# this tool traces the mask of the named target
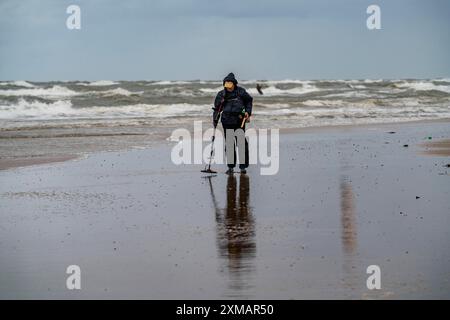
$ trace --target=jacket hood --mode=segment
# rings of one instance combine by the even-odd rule
[[[235,86],[239,83],[238,82],[235,77],[234,73],[229,73],[223,80],[223,85],[226,81],[230,81],[233,82]]]

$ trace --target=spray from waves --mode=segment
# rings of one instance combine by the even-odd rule
[[[305,84],[304,86],[287,89],[281,89],[274,86],[270,86],[262,89],[264,93],[264,95],[269,96],[290,95],[302,95],[310,93],[319,91],[320,89],[313,85]],[[248,92],[253,95],[257,95],[258,93],[257,89],[255,88],[251,88],[247,90],[249,91]]]
[[[100,81],[86,82],[80,82],[76,83],[79,85],[88,86],[109,86],[118,85],[119,83],[114,81],[106,80],[98,80]]]
[[[279,88],[273,85],[263,87],[264,96],[272,96],[293,95],[301,95],[321,90],[315,86],[303,81],[303,85],[291,88],[283,89],[284,88]],[[200,90],[201,92],[210,94],[213,93],[217,93],[218,91],[223,90],[223,87],[217,87],[213,88],[201,88]],[[259,94],[256,88],[248,88],[247,91],[250,94],[255,95]],[[283,81],[278,83],[284,83]]]
[[[180,85],[193,83],[190,81],[172,81],[166,80],[168,81],[162,81],[152,82],[147,85],[157,85],[161,86],[166,85]]]
[[[303,80],[289,79],[285,79],[283,80],[261,80],[263,81],[255,80],[243,80],[239,81],[240,84],[244,85],[251,85],[257,83],[268,85],[290,84],[301,84],[301,85],[305,84],[309,84],[312,80]]]
[[[257,106],[259,108],[276,109],[283,109],[290,108],[291,105],[286,103],[269,103],[271,104],[265,103],[258,103]]]
[[[212,93],[210,92],[206,92],[202,91],[202,89],[191,88],[187,88],[184,86],[180,86],[172,85],[167,87],[162,87],[152,88],[151,90],[143,91],[148,95],[150,95],[162,97],[171,97],[175,96],[186,97],[195,97],[209,95]]]
[[[103,95],[107,96],[118,95],[128,96],[135,95],[139,95],[143,93],[143,91],[137,92],[131,92],[125,89],[119,87],[119,88],[101,91],[75,91],[63,86],[58,85],[48,88],[38,88],[34,87],[29,89],[19,89],[15,90],[11,89],[5,90],[0,90],[0,96],[32,97],[51,98],[56,98],[77,96],[84,95]]]
[[[56,97],[73,96],[81,94],[62,86],[57,85],[49,88],[38,88],[22,89],[14,90],[10,89],[6,90],[0,90],[0,96],[26,96],[49,97]]]
[[[36,86],[26,81],[20,81],[20,80],[18,81],[0,82],[0,86],[12,86],[21,87],[32,88]]]
[[[140,117],[158,118],[184,116],[199,116],[203,115],[205,110],[209,109],[210,105],[199,105],[183,103],[167,105],[168,104],[158,104],[152,105],[144,104],[128,105],[111,107],[95,106],[84,108],[77,108],[73,106],[70,100],[60,100],[50,103],[35,101],[28,102],[24,99],[20,99],[15,105],[0,105],[0,119],[29,120],[41,120],[72,119],[102,119]]]
[[[394,84],[394,87],[402,89],[411,89],[417,91],[439,91],[447,93],[450,93],[450,86],[448,85],[437,85],[431,82],[419,81],[421,82],[409,82]]]
[[[22,98],[16,104],[8,105],[0,105],[0,119],[9,119],[13,120],[28,119],[43,119],[56,118],[62,115],[68,115],[72,113],[72,105],[70,100],[59,100],[52,103],[48,103],[36,101],[28,102]]]
[[[223,87],[216,87],[214,88],[200,88],[200,91],[206,93],[216,93],[220,91],[221,90],[223,90]]]
[[[91,82],[0,82],[0,118],[2,126],[12,127],[34,122],[33,126],[39,126],[39,121],[48,123],[52,121],[55,126],[63,122],[75,121],[88,123],[91,119],[110,123],[108,119],[132,126],[136,122],[131,118],[144,119],[150,125],[162,120],[166,124],[184,124],[192,122],[193,118],[206,120],[210,118],[212,105],[217,92],[223,89],[220,81],[113,81],[103,80]],[[363,80],[276,80],[260,81],[244,80],[239,82],[254,97],[253,124],[263,126],[294,126],[320,125],[323,118],[333,124],[339,124],[351,122],[362,123],[377,121],[406,121],[416,119],[437,119],[449,116],[450,104],[450,79],[412,80]],[[255,88],[257,83],[262,85],[264,94],[260,95]]]
[[[355,101],[351,101],[339,99],[328,99],[314,100],[314,99],[303,101],[302,100],[301,105],[309,107],[320,108],[322,107],[327,108],[336,108],[345,107],[351,105],[357,105],[367,110],[372,107],[383,107],[387,108],[398,107],[419,107],[430,103],[426,100],[421,100],[416,98],[394,99],[379,99],[373,98],[371,99],[363,99]]]
[[[106,96],[118,95],[127,96],[136,95],[140,95],[144,93],[144,91],[135,92],[131,92],[125,89],[119,87],[119,88],[108,90],[100,93],[105,95]],[[97,91],[96,93],[98,93]]]
[[[309,126],[317,125],[321,119],[327,119],[334,120],[334,124],[346,124],[350,119],[354,123],[372,123],[377,120],[384,120],[389,119],[393,122],[400,121],[405,121],[405,119],[415,120],[422,119],[450,118],[450,109],[445,109],[428,106],[423,106],[419,108],[413,107],[393,107],[389,108],[377,107],[373,107],[369,109],[355,105],[352,105],[344,107],[313,109],[297,108],[281,109],[270,111],[261,110],[256,113],[266,117],[274,117],[279,120],[288,119],[298,119],[298,121],[305,121],[306,119],[310,122]]]

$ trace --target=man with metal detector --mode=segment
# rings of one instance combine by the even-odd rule
[[[245,123],[248,122],[251,115],[253,98],[248,94],[244,88],[237,86],[238,82],[233,73],[229,73],[223,80],[224,89],[217,93],[214,104],[213,123],[215,129],[221,116],[221,118],[226,144],[225,150],[227,157],[227,165],[228,167],[227,174],[233,174],[236,163],[236,149],[236,143],[239,151],[239,167],[242,174],[246,174],[246,169],[249,164],[249,157],[248,142],[244,135],[245,131]]]

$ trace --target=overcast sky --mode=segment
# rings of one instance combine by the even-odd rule
[[[0,0],[0,80],[26,80],[37,81],[60,80],[142,80],[222,79],[231,70],[240,79],[309,79],[422,78],[450,77],[450,1],[446,0],[331,0],[327,1],[315,0],[154,0],[150,1],[138,0]],[[381,30],[368,30],[366,26],[367,8],[371,3],[381,6]],[[67,8],[71,3],[81,7],[81,30],[70,30],[66,28]]]

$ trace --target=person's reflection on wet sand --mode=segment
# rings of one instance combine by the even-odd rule
[[[344,176],[345,177],[341,177],[340,187],[341,195],[341,215],[342,235],[342,239],[343,247],[345,254],[351,255],[355,253],[356,249],[356,244],[357,237],[356,228],[355,209],[353,192],[352,187],[348,180],[348,178]]]
[[[358,284],[358,278],[356,274],[355,266],[356,262],[355,257],[357,249],[357,230],[354,197],[352,186],[348,177],[344,175],[345,176],[341,176],[340,186],[341,202],[341,237],[344,256],[344,264],[343,266],[344,276],[343,280],[346,286],[353,290]]]
[[[234,175],[229,175],[227,182],[227,202],[225,210],[216,211],[217,235],[217,244],[220,257],[226,260],[225,268],[229,275],[229,287],[231,290],[231,296],[241,296],[244,294],[243,290],[249,290],[252,286],[249,281],[254,269],[253,260],[256,252],[254,219],[249,204],[250,191],[249,178],[247,175],[240,175],[239,182],[239,192],[237,192],[237,182]]]

